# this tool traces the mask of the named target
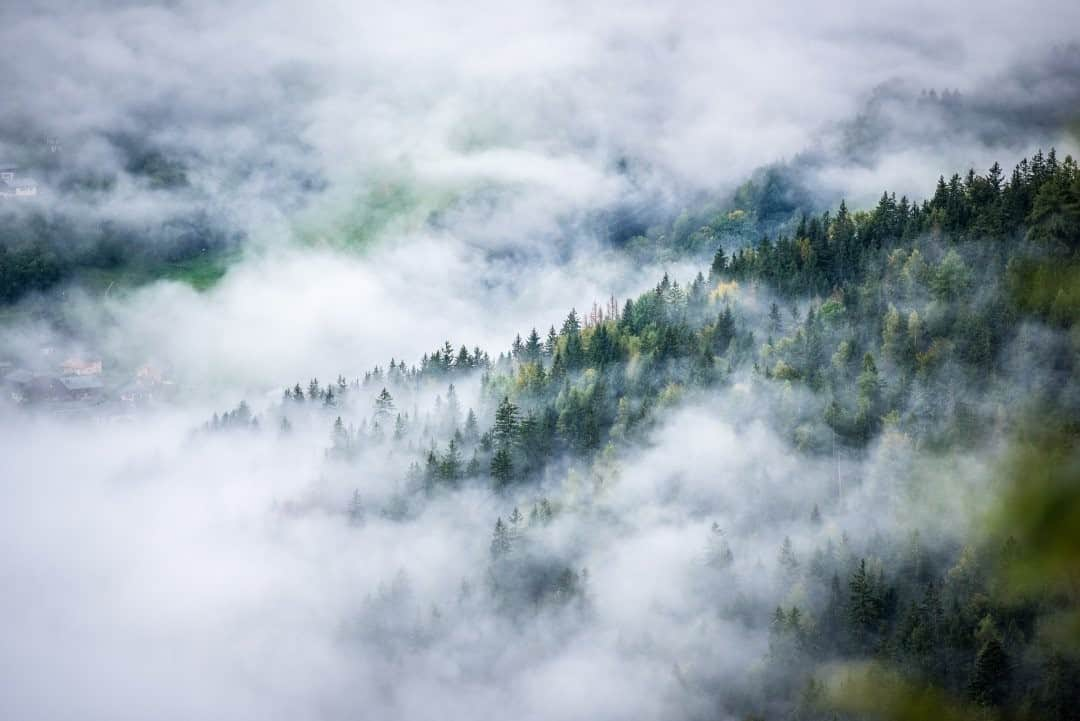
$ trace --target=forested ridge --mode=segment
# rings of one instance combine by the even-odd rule
[[[650,444],[651,435],[677,407],[728,392],[754,403],[795,453],[839,468],[889,448],[902,455],[938,460],[1002,440],[1015,445],[1002,477],[1026,482],[1011,497],[1029,512],[1045,501],[1034,478],[1066,483],[1057,529],[1072,539],[1079,407],[1076,382],[1080,320],[1080,169],[1052,151],[1023,160],[1007,175],[1000,167],[939,179],[931,197],[918,202],[886,192],[873,209],[853,211],[846,206],[798,219],[793,229],[742,248],[718,248],[711,265],[686,282],[664,275],[654,288],[633,299],[604,301],[583,314],[571,309],[559,328],[528,329],[498,354],[447,342],[412,365],[394,359],[353,380],[297,382],[257,421],[246,404],[205,424],[208,431],[259,426],[278,430],[286,443],[296,423],[328,424],[330,461],[346,465],[375,448],[401,466],[402,491],[392,503],[368,508],[359,489],[347,513],[355,524],[374,512],[390,518],[410,518],[432,496],[479,484],[504,495],[508,512],[493,521],[490,566],[482,572],[486,592],[510,615],[561,607],[589,613],[589,570],[539,552],[532,543],[560,513],[573,513],[574,504],[559,495],[559,478],[597,495],[618,479],[619,460]],[[901,542],[838,532],[822,544],[800,547],[789,538],[775,539],[777,577],[771,604],[728,597],[716,590],[742,550],[716,525],[703,540],[703,593],[717,593],[718,613],[742,617],[749,627],[768,628],[768,650],[741,690],[723,700],[724,710],[750,718],[859,718],[868,708],[901,719],[928,711],[941,718],[1073,718],[1080,696],[1077,634],[1052,632],[1078,619],[1074,561],[1066,554],[1056,566],[1039,554],[1046,548],[1028,516],[1005,520],[965,543],[929,544],[914,530]],[[834,498],[822,495],[798,511],[811,529],[828,524]],[[874,662],[851,670],[839,694],[825,671],[838,663]],[[1035,583],[1005,581],[1019,574],[1043,573]],[[434,410],[417,410],[433,394]]]

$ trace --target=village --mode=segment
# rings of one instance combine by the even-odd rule
[[[13,165],[0,163],[0,198],[23,198],[36,196],[38,192],[37,183],[32,180],[20,177],[18,168]]]
[[[133,373],[114,369],[107,369],[101,357],[83,354],[60,355],[52,347],[45,347],[41,349],[41,360],[28,367],[9,361],[0,361],[0,385],[4,401],[18,405],[38,407],[57,412],[68,412],[93,409],[117,412],[125,412],[148,406],[157,401],[172,398],[177,386],[159,365],[149,362],[140,365]]]

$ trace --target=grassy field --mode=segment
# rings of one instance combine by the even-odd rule
[[[231,265],[241,257],[241,251],[236,250],[225,253],[207,254],[181,261],[154,263],[140,263],[113,269],[84,268],[76,272],[72,279],[72,283],[93,293],[134,288],[158,280],[171,280],[185,283],[200,291],[209,289],[223,277]]]

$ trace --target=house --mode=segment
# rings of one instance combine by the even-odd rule
[[[44,373],[37,373],[23,369],[18,369],[4,376],[3,381],[6,392],[10,393],[10,397],[17,402],[22,403],[44,400],[56,400],[68,398],[71,394],[55,375]]]
[[[176,391],[176,385],[174,381],[168,379],[164,370],[154,363],[148,362],[138,368],[133,379],[119,389],[118,398],[122,403],[135,406],[147,404],[153,402],[155,398],[166,397]]]
[[[18,369],[4,374],[3,381],[5,389],[5,393],[10,395],[10,398],[17,403],[21,403],[29,401],[31,397],[31,384],[34,374],[27,370],[22,369]]]
[[[136,380],[142,385],[149,386],[161,384],[164,380],[164,372],[158,367],[150,363],[146,363],[137,369],[136,374]]]
[[[104,394],[104,384],[97,375],[70,375],[59,377],[51,373],[39,373],[24,369],[18,369],[3,375],[3,385],[6,393],[17,403],[26,403],[48,401],[70,401],[99,400]]]
[[[0,197],[28,197],[37,195],[37,184],[32,180],[18,178],[18,168],[10,165],[0,165]]]
[[[66,376],[80,376],[101,375],[103,368],[101,359],[94,360],[73,356],[64,361],[60,366],[63,374]]]
[[[134,406],[144,405],[153,401],[154,395],[152,388],[137,381],[131,381],[118,390],[118,398],[122,403]]]
[[[60,379],[60,382],[67,394],[67,400],[91,400],[100,398],[104,390],[104,386],[100,378],[93,376],[82,376],[66,376]]]

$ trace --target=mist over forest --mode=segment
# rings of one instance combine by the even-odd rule
[[[1080,7],[1065,1],[982,3],[525,3],[343,2],[31,0],[0,5],[0,40],[9,57],[0,78],[0,685],[2,719],[538,719],[1073,720],[1080,702],[1080,42]]]

